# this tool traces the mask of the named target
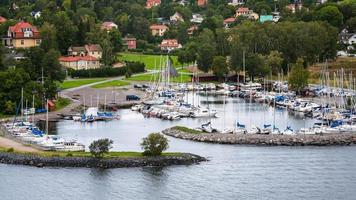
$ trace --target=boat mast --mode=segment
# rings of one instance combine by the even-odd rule
[[[48,103],[48,99],[46,99],[46,135],[48,135],[48,116],[49,108]]]
[[[22,87],[21,89],[21,116],[22,122],[24,120],[23,115],[24,111],[24,107],[23,100],[24,102],[23,94],[24,92]]]

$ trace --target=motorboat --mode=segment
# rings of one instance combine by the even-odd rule
[[[201,108],[201,107],[199,108],[192,113],[191,116],[194,118],[212,117],[216,117],[217,111],[215,110],[210,110],[206,108]]]

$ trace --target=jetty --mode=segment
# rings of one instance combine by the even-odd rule
[[[207,133],[193,129],[182,127],[174,127],[163,130],[162,133],[166,135],[177,138],[199,142],[225,144],[257,145],[270,146],[323,146],[340,145],[338,146],[347,145],[356,145],[356,134],[346,133],[324,134],[316,134],[310,135],[306,134],[284,135],[277,135],[271,134],[267,135],[263,134],[235,134],[213,133]]]

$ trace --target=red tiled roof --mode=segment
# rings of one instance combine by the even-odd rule
[[[25,37],[28,38],[39,38],[40,36],[40,34],[36,26],[34,26],[27,22],[22,21],[20,22],[19,22],[13,26],[11,26],[10,25],[9,30],[12,34],[12,37],[15,38],[25,38],[24,29],[31,29],[33,34],[31,37]]]
[[[95,57],[89,56],[61,56],[59,59],[60,62],[71,62],[86,61],[98,61]]]
[[[162,41],[160,46],[163,47],[178,47],[179,45],[178,41],[176,40],[178,39],[166,39],[162,40]]]
[[[7,19],[1,16],[0,17],[0,24],[6,22],[7,20]]]
[[[249,8],[245,7],[239,7],[236,12],[248,12],[249,10]]]
[[[106,30],[110,30],[114,28],[114,26],[115,26],[117,25],[113,22],[104,22],[101,26],[101,28]]]
[[[96,44],[87,44],[89,45],[85,45],[85,49],[89,52],[94,51],[102,51],[102,49],[100,45]]]
[[[225,18],[224,23],[227,24],[235,22],[236,18],[232,17],[226,19]]]
[[[168,29],[168,27],[166,25],[154,24],[150,26],[151,31],[153,29]]]
[[[161,0],[147,0],[146,3],[146,8],[150,8],[154,6],[159,5],[161,4]]]

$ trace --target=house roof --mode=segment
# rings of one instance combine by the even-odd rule
[[[126,37],[122,39],[125,41],[136,41],[136,38],[130,38]]]
[[[72,46],[74,47],[69,47],[68,51],[81,52],[85,52],[86,50],[84,46],[78,46],[76,47]]]
[[[240,7],[235,11],[238,12],[248,12],[249,10],[249,8],[245,7]]]
[[[228,18],[224,20],[224,24],[227,24],[235,22],[236,18],[232,17]]]
[[[99,60],[94,57],[90,56],[61,56],[59,59],[60,62],[71,62],[86,61],[97,61]]]
[[[162,47],[179,47],[179,43],[178,43],[177,39],[166,39],[162,40],[162,41],[160,45]]]
[[[0,17],[0,24],[6,22],[7,20],[7,19],[1,16]]]
[[[150,26],[150,28],[151,30],[156,29],[167,29],[169,28],[165,25],[158,24],[154,24]]]
[[[8,31],[12,33],[12,38],[20,39],[21,38],[31,39],[36,38],[40,38],[40,33],[37,28],[38,27],[34,26],[27,22],[23,21],[22,21],[20,22],[19,22],[13,26],[10,26]],[[25,29],[31,29],[32,33],[31,35],[27,35]]]
[[[116,26],[118,25],[113,22],[104,22],[101,26],[102,29],[109,30],[113,29],[114,27],[118,27]]]
[[[85,45],[85,49],[89,52],[90,51],[102,51],[102,49],[100,45],[96,44],[87,44],[89,45]]]

